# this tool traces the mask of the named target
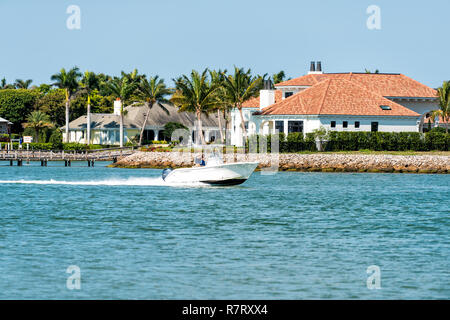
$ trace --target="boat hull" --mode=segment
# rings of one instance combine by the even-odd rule
[[[172,171],[164,177],[164,181],[171,183],[186,183],[197,182],[217,186],[230,186],[242,184],[247,180],[257,167],[258,163],[256,162],[243,162],[241,163],[235,163],[214,165],[210,166],[187,168],[177,169]]]

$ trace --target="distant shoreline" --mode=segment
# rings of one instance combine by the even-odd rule
[[[450,155],[403,155],[379,154],[327,153],[299,154],[283,154],[278,155],[262,154],[228,154],[224,156],[224,162],[230,162],[255,161],[260,162],[259,170],[273,166],[274,170],[283,171],[322,172],[369,172],[392,173],[423,173],[446,174],[450,173]],[[136,152],[133,154],[123,158],[116,163],[111,165],[111,167],[125,168],[176,168],[189,167],[193,165],[195,157],[201,155],[197,153],[161,152]],[[279,160],[277,164],[277,155]]]

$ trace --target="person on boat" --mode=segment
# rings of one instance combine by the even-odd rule
[[[203,156],[195,158],[195,161],[194,162],[197,167],[203,166],[207,165],[206,164],[204,157],[204,154],[201,155]]]

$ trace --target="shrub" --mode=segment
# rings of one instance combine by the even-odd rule
[[[447,151],[448,149],[448,137],[447,137],[449,134],[442,133],[437,131],[431,131],[425,134],[425,143],[427,150],[433,151],[434,150]]]
[[[294,133],[289,133],[287,136],[287,148],[283,148],[288,152],[296,152],[305,150],[305,142],[304,138],[303,133],[299,133],[298,132]]]
[[[82,151],[88,149],[88,146],[84,144],[78,143],[63,143],[63,150],[68,151]]]
[[[364,150],[387,151],[422,151],[433,150],[448,151],[450,143],[450,134],[434,131],[425,134],[417,132],[364,132],[330,131],[327,135],[327,143],[325,146],[325,151],[353,151]],[[302,133],[289,133],[285,141],[280,138],[280,152],[317,151],[316,144],[317,133],[309,133],[304,136]],[[270,136],[268,136],[268,150],[270,153]],[[257,135],[249,139],[259,139]]]
[[[62,141],[63,139],[61,131],[59,129],[55,129],[57,130],[54,130],[49,139],[49,143],[51,143],[53,147],[53,149],[60,150],[64,149],[63,148],[63,143]]]

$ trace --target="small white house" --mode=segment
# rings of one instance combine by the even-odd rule
[[[195,114],[186,112],[178,112],[178,108],[170,104],[164,104],[165,111],[157,105],[152,106],[144,131],[143,139],[147,141],[158,140],[162,140],[168,137],[163,137],[164,126],[169,122],[174,122],[179,123],[187,127],[192,136],[188,139],[195,139],[195,124],[196,118]],[[121,100],[116,100],[114,104],[114,112],[110,114],[91,114],[91,144],[116,145],[120,144],[120,120]],[[142,105],[131,105],[124,108],[124,144],[139,137],[146,115],[148,109]],[[69,123],[69,142],[87,143],[87,117],[85,114]],[[218,125],[218,118],[217,114],[212,114],[207,117],[202,115],[202,127],[206,142],[214,141],[220,134],[217,129]],[[63,141],[65,141],[65,127],[63,127]]]
[[[11,129],[12,122],[9,121],[5,119],[0,117],[0,134],[9,134]]]
[[[260,96],[245,103],[242,108],[247,134],[269,134],[278,131],[287,134],[293,132],[308,133],[323,126],[326,130],[348,131],[376,131],[395,132],[408,131],[413,132],[422,131],[425,117],[430,111],[438,108],[437,91],[401,74],[334,73],[322,73],[320,62],[317,69],[312,62],[311,70],[307,75],[280,83],[275,85],[275,90],[269,83],[265,83],[264,89],[260,91]],[[231,137],[232,143],[238,146],[243,146],[241,123],[241,118],[238,110],[232,110],[231,119]]]

